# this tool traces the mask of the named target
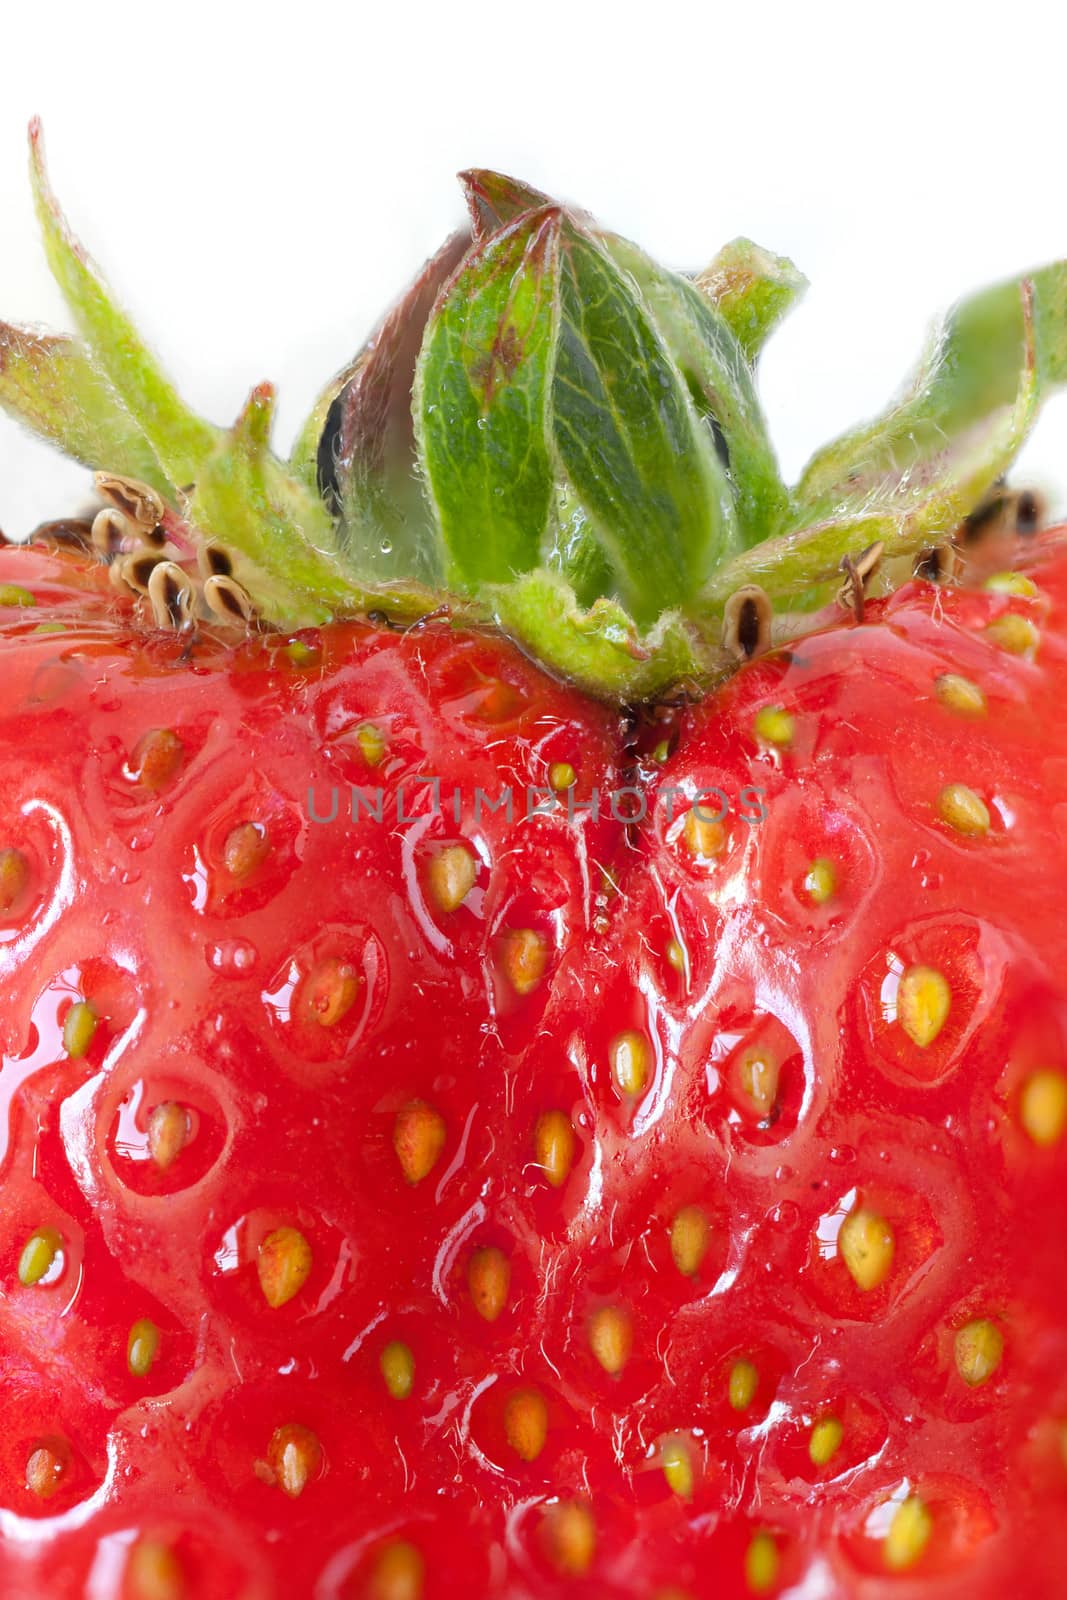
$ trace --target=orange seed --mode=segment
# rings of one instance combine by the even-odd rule
[[[511,1269],[507,1256],[496,1246],[477,1248],[470,1257],[467,1276],[469,1291],[473,1305],[480,1316],[488,1322],[495,1322],[505,1309],[510,1285]]]
[[[443,1150],[446,1134],[444,1119],[438,1111],[422,1100],[416,1100],[401,1108],[395,1120],[393,1136],[394,1149],[406,1180],[413,1185],[424,1180],[436,1164]]]
[[[276,1309],[290,1301],[301,1289],[309,1276],[312,1265],[312,1251],[304,1235],[294,1227],[282,1226],[268,1234],[260,1243],[257,1254],[257,1271],[262,1292],[269,1306]]]

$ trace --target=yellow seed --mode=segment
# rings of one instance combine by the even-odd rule
[[[666,958],[670,966],[676,971],[684,976],[686,969],[686,956],[684,948],[678,939],[671,939],[666,948]]]
[[[1067,1078],[1060,1072],[1045,1069],[1034,1072],[1023,1084],[1020,1099],[1020,1119],[1024,1129],[1034,1143],[1040,1146],[1051,1146],[1060,1140],[1067,1125]]]
[[[603,1306],[594,1313],[589,1321],[588,1336],[590,1347],[597,1361],[610,1376],[618,1376],[623,1371],[631,1354],[633,1338],[632,1322],[628,1313],[621,1308],[614,1306]]]
[[[393,1139],[394,1149],[407,1183],[414,1185],[424,1180],[436,1165],[445,1144],[446,1130],[444,1119],[438,1111],[423,1101],[415,1099],[398,1112],[394,1126]]]
[[[759,1382],[759,1374],[754,1364],[747,1360],[738,1360],[731,1368],[728,1383],[728,1397],[730,1406],[736,1411],[740,1412],[748,1409],[755,1397]]]
[[[896,999],[896,1019],[905,1032],[919,1048],[928,1048],[940,1033],[947,1019],[951,1003],[951,990],[943,974],[932,967],[917,965],[906,970],[900,979]]]
[[[749,1543],[745,1558],[745,1578],[749,1590],[756,1594],[764,1594],[773,1588],[777,1580],[780,1564],[779,1550],[773,1536],[763,1530],[755,1534]]]
[[[69,1456],[58,1440],[40,1443],[30,1454],[26,1463],[26,1485],[28,1490],[43,1500],[51,1498],[58,1490],[68,1467]]]
[[[565,1183],[572,1169],[577,1153],[577,1139],[570,1119],[560,1110],[545,1111],[538,1119],[534,1131],[534,1146],[536,1162],[543,1172],[546,1180],[552,1187],[559,1188]]]
[[[778,1094],[780,1071],[778,1063],[767,1055],[754,1052],[745,1056],[741,1064],[739,1076],[742,1090],[762,1118],[768,1117],[774,1108]]]
[[[660,764],[666,762],[670,754],[670,742],[665,739],[658,742],[654,748],[651,755],[651,759]]]
[[[836,890],[836,875],[833,862],[825,857],[819,857],[812,862],[805,876],[804,883],[804,891],[813,904],[822,905],[831,899]]]
[[[96,1012],[90,1003],[85,1001],[76,1001],[67,1011],[63,1026],[63,1039],[64,1047],[69,1058],[75,1060],[83,1058],[89,1050],[97,1027],[98,1019]]]
[[[955,1336],[954,1351],[956,1368],[963,1381],[971,1387],[979,1387],[988,1381],[999,1367],[1003,1354],[1004,1340],[999,1328],[988,1319],[977,1319],[960,1328]]]
[[[694,1486],[694,1472],[692,1454],[688,1441],[679,1436],[672,1436],[663,1441],[660,1451],[660,1460],[665,1479],[670,1489],[681,1498],[687,1500],[692,1497]]]
[[[294,1227],[282,1226],[268,1234],[261,1242],[257,1254],[257,1272],[262,1293],[269,1306],[276,1309],[293,1299],[306,1282],[312,1268],[312,1251],[304,1235]]]
[[[184,1600],[187,1591],[183,1572],[177,1556],[169,1546],[155,1540],[141,1539],[131,1549],[127,1567],[125,1593],[133,1600]]]
[[[918,1496],[911,1495],[897,1507],[884,1542],[883,1551],[886,1566],[893,1571],[901,1571],[913,1566],[921,1557],[930,1539],[933,1529],[933,1521],[930,1511]]]
[[[938,700],[948,709],[960,715],[976,717],[984,715],[987,710],[987,703],[983,692],[974,682],[959,674],[949,673],[938,676],[934,685]]]
[[[362,982],[360,974],[352,964],[336,957],[330,957],[319,963],[305,978],[301,992],[302,1007],[309,1020],[324,1028],[333,1027],[350,1012],[358,996]]]
[[[54,1228],[42,1228],[33,1233],[25,1244],[21,1253],[17,1270],[20,1282],[26,1287],[35,1285],[50,1273],[58,1255],[62,1252],[63,1242],[60,1234]]]
[[[178,736],[170,729],[156,729],[144,735],[135,748],[130,761],[130,773],[142,787],[152,792],[158,792],[169,784],[177,775],[184,761],[184,747]]]
[[[278,1487],[290,1498],[299,1497],[313,1477],[317,1475],[321,1466],[321,1447],[315,1434],[304,1426],[290,1423],[276,1430],[268,1448],[268,1461]]]
[[[175,1102],[163,1102],[153,1108],[147,1123],[147,1143],[150,1156],[157,1167],[163,1171],[169,1169],[184,1148],[190,1134],[190,1121],[187,1109]]]
[[[889,1224],[882,1216],[861,1207],[850,1213],[841,1226],[837,1240],[838,1253],[858,1288],[867,1293],[885,1282],[891,1272],[895,1250],[894,1234]]]
[[[388,749],[388,742],[381,728],[370,722],[364,722],[359,725],[355,733],[357,743],[365,761],[372,767],[378,767],[384,759]]]
[[[520,995],[525,995],[533,991],[543,978],[548,962],[549,951],[546,939],[538,931],[527,929],[515,929],[508,933],[505,940],[503,960],[505,973],[514,990]]]
[[[828,1464],[836,1454],[842,1444],[844,1431],[841,1423],[835,1416],[828,1416],[817,1421],[812,1428],[809,1443],[809,1456],[813,1465],[820,1468]]]
[[[284,647],[283,652],[294,667],[299,668],[309,667],[317,663],[320,657],[319,648],[300,639],[295,639],[289,641]]]
[[[236,825],[228,834],[223,847],[223,863],[230,876],[239,881],[248,880],[267,858],[270,848],[265,830],[250,820]]]
[[[646,1037],[637,1031],[628,1031],[616,1037],[610,1048],[610,1061],[612,1077],[620,1093],[636,1097],[643,1093],[648,1080],[651,1062],[649,1045]]]
[[[760,742],[782,747],[791,745],[795,732],[795,719],[791,713],[778,706],[768,706],[761,709],[755,717],[753,726],[756,737]]]
[[[485,1247],[474,1250],[470,1258],[467,1275],[469,1291],[473,1305],[480,1316],[488,1322],[495,1322],[505,1309],[510,1286],[511,1268],[507,1257],[498,1247]]]
[[[726,845],[727,835],[723,822],[710,815],[700,815],[696,807],[691,807],[686,813],[683,831],[686,844],[689,851],[693,856],[702,859],[710,859],[720,854]]]
[[[20,585],[5,583],[0,585],[0,606],[27,607],[33,607],[37,605],[36,597],[29,591]]]
[[[524,1389],[512,1394],[506,1404],[504,1417],[505,1435],[510,1448],[524,1461],[533,1462],[543,1450],[547,1438],[548,1416],[546,1403],[538,1390]]]
[[[0,850],[0,913],[9,912],[24,892],[29,879],[29,865],[25,855],[20,851],[11,847]]]
[[[592,1512],[583,1501],[561,1501],[547,1510],[545,1518],[545,1537],[551,1560],[557,1569],[566,1576],[581,1576],[588,1572],[595,1558],[597,1541],[597,1528]]]
[[[405,1540],[393,1540],[383,1547],[374,1562],[364,1594],[367,1600],[421,1600],[424,1592],[425,1568],[424,1558],[416,1546]]]
[[[685,1277],[695,1277],[700,1270],[711,1242],[711,1225],[705,1212],[698,1205],[689,1205],[679,1209],[672,1222],[670,1232],[670,1245],[672,1257],[676,1267]]]
[[[454,844],[445,847],[430,859],[428,870],[430,893],[438,909],[446,913],[454,911],[461,905],[472,888],[476,878],[476,862],[470,851],[461,845]]]
[[[989,591],[1034,598],[1039,592],[1036,584],[1024,574],[1012,571],[996,572],[985,579],[984,588]]]
[[[127,1361],[130,1372],[135,1376],[144,1377],[148,1375],[157,1357],[161,1338],[161,1330],[151,1319],[143,1318],[135,1322],[130,1328],[127,1346]]]
[[[1030,659],[1036,655],[1040,642],[1039,630],[1029,619],[1011,611],[997,618],[986,626],[985,633],[998,646],[1009,653]]]
[[[576,781],[576,773],[574,768],[570,763],[558,762],[551,765],[549,771],[549,784],[555,791],[563,791],[573,786]]]
[[[408,1399],[413,1391],[415,1365],[413,1354],[409,1346],[401,1341],[391,1341],[383,1349],[380,1359],[380,1367],[387,1390],[394,1399]]]
[[[938,810],[942,820],[958,832],[971,836],[981,836],[988,832],[990,825],[990,813],[985,803],[973,789],[963,784],[953,783],[945,787],[939,795]]]

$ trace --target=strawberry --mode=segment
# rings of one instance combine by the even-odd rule
[[[792,264],[738,240],[695,280],[669,273],[586,217],[496,173],[464,174],[471,216],[325,392],[284,463],[269,447],[273,390],[260,384],[229,431],[189,413],[62,222],[32,129],[32,170],[47,253],[81,330],[77,341],[0,326],[0,404],[96,470],[101,509],[0,549],[2,1067],[0,1309],[0,1587],[15,1600],[441,1600],[445,1597],[997,1597],[1012,1581],[1053,1600],[1064,1560],[1067,1317],[1058,1278],[1067,1111],[1059,892],[1067,765],[1058,706],[1067,677],[1067,531],[1018,540],[1033,510],[1000,482],[1045,393],[1067,376],[1063,263],[964,301],[942,325],[911,387],[882,417],[826,447],[792,489],[781,481],[755,395],[759,347],[803,287]]]

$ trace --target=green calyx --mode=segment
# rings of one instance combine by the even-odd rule
[[[195,539],[225,546],[238,580],[265,621],[294,626],[372,609],[406,619],[446,605],[461,620],[499,624],[548,665],[604,697],[634,701],[683,681],[704,682],[733,664],[722,635],[732,596],[753,583],[781,610],[811,609],[837,591],[842,560],[880,541],[888,556],[909,554],[949,536],[1002,477],[1050,390],[1067,379],[1067,261],[964,300],[940,323],[908,388],[880,417],[819,450],[795,487],[783,483],[757,394],[756,365],[764,342],[806,287],[791,262],[737,239],[695,278],[668,271],[587,217],[512,179],[480,170],[462,174],[471,220],[425,267],[359,355],[324,390],[286,462],[270,448],[273,389],[259,385],[231,430],[220,429],[189,412],[67,228],[48,186],[36,124],[31,130],[31,170],[48,260],[72,310],[79,338],[46,337],[0,323],[0,406],[88,466],[150,484]]]

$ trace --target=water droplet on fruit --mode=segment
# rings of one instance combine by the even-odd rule
[[[248,975],[255,969],[258,959],[256,946],[246,939],[237,937],[220,940],[207,947],[207,963],[218,975],[237,979]]]

